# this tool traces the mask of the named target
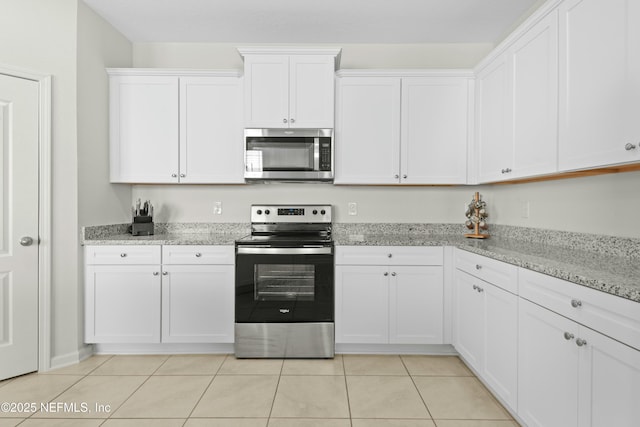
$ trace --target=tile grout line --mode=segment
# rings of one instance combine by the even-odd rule
[[[220,370],[229,356],[227,353],[224,358],[218,367],[216,371],[209,382],[207,386],[202,393],[202,394],[193,407],[189,414],[186,418],[183,424],[183,427],[188,421],[191,417],[193,413],[202,400],[202,399],[210,387],[214,380],[218,375],[220,371]]]
[[[404,359],[401,354],[400,356],[399,356],[403,365],[407,371],[408,374],[414,387],[420,398],[431,420],[432,420],[434,424],[435,426],[435,421],[432,414],[421,393],[416,383],[415,382],[413,375],[407,367]]]
[[[282,363],[280,367],[280,371],[278,375],[278,380],[277,382],[275,391],[273,395],[273,398],[268,416],[267,417],[267,427],[269,425],[273,411],[273,408],[275,404],[275,401],[279,387],[282,374],[284,366],[284,359],[281,359]]]

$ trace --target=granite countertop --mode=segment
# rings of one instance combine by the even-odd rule
[[[630,239],[521,228],[509,229],[506,225],[500,232],[485,240],[463,238],[464,230],[446,225],[385,225],[334,227],[334,241],[337,246],[451,246],[598,290],[640,303],[640,245],[636,239]],[[161,226],[156,228],[157,235],[149,236],[131,236],[122,225],[98,227],[90,231],[83,230],[83,245],[233,245],[236,240],[247,235],[249,231],[246,224],[235,224],[222,227],[218,225],[205,227],[182,224],[178,226]]]
[[[467,239],[460,235],[447,234],[441,235],[417,234],[413,235],[401,234],[363,234],[352,235],[345,234],[333,236],[337,245],[398,246],[453,246],[471,252],[598,290],[640,303],[640,260],[560,246],[500,237],[493,237],[482,240]]]

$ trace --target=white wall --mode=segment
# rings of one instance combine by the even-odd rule
[[[38,73],[52,75],[52,267],[52,346],[51,351],[53,358],[63,358],[76,352],[79,344],[77,338],[79,328],[77,314],[78,292],[78,246],[77,173],[76,93],[76,20],[77,0],[3,0],[0,4],[0,61],[6,65],[28,69]]]
[[[77,20],[77,121],[78,227],[90,225],[126,222],[130,216],[129,210],[132,194],[131,187],[127,185],[113,185],[109,183],[109,83],[105,67],[132,67],[132,44],[82,1],[78,1]],[[77,335],[77,346],[82,348],[84,340],[84,273],[81,253],[79,252],[77,308],[75,315],[78,324]]]
[[[472,68],[491,51],[494,45],[486,43],[460,43],[456,44],[352,44],[321,45],[342,48],[340,67],[344,69],[365,68]],[[134,43],[134,67],[169,68],[242,69],[242,59],[236,49],[240,46],[259,46],[259,43],[246,44],[220,43]],[[294,44],[286,44],[290,46],[301,46]]]

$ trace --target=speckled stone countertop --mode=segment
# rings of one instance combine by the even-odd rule
[[[334,240],[336,245],[349,246],[452,246],[608,293],[640,303],[640,239],[623,238],[576,233],[505,226],[493,226],[490,239],[478,240],[464,238],[465,228],[456,224],[334,224]],[[249,224],[157,224],[155,235],[136,237],[126,233],[126,224],[112,226],[90,227],[83,229],[83,244],[88,245],[233,245],[235,240],[249,234]]]

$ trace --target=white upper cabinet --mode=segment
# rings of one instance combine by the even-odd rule
[[[564,171],[620,163],[640,161],[640,57],[640,3],[636,0],[568,0],[560,5],[560,137],[559,166]]]
[[[557,171],[558,127],[558,52],[558,18],[557,11],[552,11],[514,43],[510,51],[511,67],[513,71],[512,83],[513,97],[512,123],[513,157],[511,177],[515,178],[553,173]]]
[[[238,50],[244,58],[245,84],[244,109],[244,127],[255,128],[333,128],[334,114],[334,74],[340,49],[298,49],[294,51],[253,48],[249,49],[243,48]]]
[[[177,183],[179,166],[178,161],[177,146],[179,135],[178,78],[171,76],[111,75],[110,83],[110,181],[115,182]]]
[[[465,184],[467,180],[467,159],[468,129],[471,81],[465,78],[449,77],[414,77],[402,79],[401,116],[401,182],[409,184]]]
[[[477,129],[478,181],[482,183],[549,174],[557,171],[557,160],[558,140],[557,135],[558,63],[557,42],[558,24],[557,11],[551,11],[512,43],[508,48],[480,70],[477,77]]]
[[[338,80],[335,140],[335,184],[393,184],[399,182],[400,126],[400,79],[392,77],[345,77]]]
[[[242,108],[242,81],[235,72],[174,74],[170,72],[128,69],[110,69],[110,182],[131,183],[243,183]]]
[[[180,183],[243,183],[243,158],[242,95],[242,81],[236,77],[185,77],[180,79],[180,136],[179,141]]]
[[[466,184],[467,149],[468,145],[469,100],[472,86],[470,73],[460,72],[447,75],[415,75],[411,77],[392,72],[341,72],[337,87],[336,118],[336,169],[335,184]]]

